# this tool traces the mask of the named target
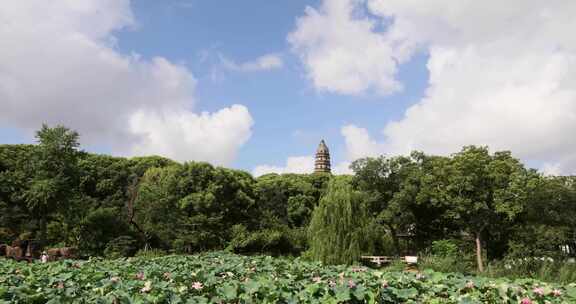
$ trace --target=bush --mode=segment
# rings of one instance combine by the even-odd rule
[[[507,259],[500,261],[495,261],[490,263],[487,268],[485,275],[492,277],[523,278],[531,278],[549,282],[566,283],[576,282],[576,264],[564,261],[560,261],[545,257],[539,258]]]
[[[165,256],[168,254],[167,252],[161,249],[153,248],[154,249],[143,250],[145,249],[138,250],[135,255],[135,257],[152,258],[160,257]]]
[[[441,257],[453,257],[457,255],[459,250],[458,251],[458,247],[453,241],[449,240],[438,240],[432,242],[431,251],[433,255]]]
[[[565,262],[562,266],[558,268],[557,273],[557,274],[554,278],[554,280],[550,280],[550,281],[562,283],[571,283],[576,282],[576,264],[572,262],[571,263]]]
[[[79,245],[81,253],[82,252],[89,255],[106,255],[104,252],[108,245],[112,243],[131,229],[124,220],[119,217],[120,210],[116,208],[100,208],[98,209],[89,211],[86,217],[82,220],[80,234],[82,241]]]
[[[405,270],[406,269],[406,265],[403,261],[399,260],[395,260],[385,267],[385,270],[391,272],[400,272]]]
[[[234,225],[231,230],[232,239],[226,249],[233,252],[245,254],[258,253],[265,253],[273,255],[298,254],[301,249],[302,244],[299,244],[306,235],[299,236],[298,231],[294,231],[287,227],[280,227],[276,229],[266,229],[258,231],[249,231],[242,225]]]
[[[114,259],[116,258],[133,256],[137,249],[137,241],[133,237],[129,236],[120,236],[108,242],[104,251],[104,255],[108,258]]]
[[[445,256],[433,255],[427,255],[419,258],[419,268],[423,270],[428,269],[441,272],[456,272],[461,273],[468,274],[473,272],[475,268],[473,259],[469,256],[465,255],[458,256],[458,255]]]
[[[0,227],[0,244],[6,244],[10,243],[12,239],[14,239],[13,235],[12,234],[8,229]]]

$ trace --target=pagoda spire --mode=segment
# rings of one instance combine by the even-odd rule
[[[331,173],[331,166],[329,150],[324,140],[322,139],[317,149],[315,157],[315,165],[314,172],[317,173]]]

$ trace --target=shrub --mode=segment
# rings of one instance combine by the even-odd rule
[[[88,212],[87,216],[82,220],[80,234],[82,241],[79,245],[81,253],[82,252],[89,255],[102,255],[107,246],[115,240],[125,234],[130,229],[124,220],[119,217],[120,210],[116,208],[100,208]]]
[[[473,259],[468,255],[460,255],[462,256],[454,255],[448,256],[430,255],[419,257],[419,269],[430,269],[435,271],[444,272],[455,272],[468,274],[473,272],[475,268]]]
[[[104,251],[104,255],[108,258],[114,259],[116,258],[133,256],[136,251],[137,247],[137,241],[133,237],[129,236],[120,236],[108,242]]]
[[[504,260],[491,262],[488,266],[485,275],[493,277],[522,278],[531,278],[550,282],[567,283],[576,282],[576,264],[562,260],[560,261],[545,257],[540,258],[529,258],[517,259],[509,258]]]
[[[152,248],[154,249],[150,249],[144,250],[146,249],[141,249],[136,252],[135,257],[149,258],[153,258],[165,256],[168,254],[165,250],[160,249],[156,248]]]
[[[432,242],[431,251],[433,255],[443,257],[452,257],[457,255],[458,253],[458,247],[453,241],[449,240],[438,240]]]
[[[386,271],[393,272],[400,272],[405,270],[406,269],[406,265],[403,261],[399,260],[395,260],[385,267]]]
[[[10,242],[13,238],[13,236],[11,232],[8,229],[0,227],[0,244],[5,244],[10,243]]]
[[[265,253],[273,255],[280,255],[284,254],[299,253],[294,251],[300,249],[298,243],[298,237],[296,232],[293,232],[289,227],[280,227],[276,229],[266,229],[258,231],[249,231],[242,225],[234,225],[231,230],[232,239],[226,249],[233,252],[246,254],[257,253]]]

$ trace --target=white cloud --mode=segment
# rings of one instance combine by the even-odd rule
[[[287,173],[296,173],[301,174],[308,173],[312,173],[314,169],[314,157],[310,156],[295,156],[287,158],[285,166],[259,165],[253,169],[253,176],[259,176],[270,173],[276,173],[280,174]]]
[[[82,143],[109,145],[116,154],[161,154],[183,160],[200,159],[223,163],[229,162],[242,144],[249,138],[252,120],[247,110],[240,106],[233,106],[211,114],[195,114],[192,110],[196,79],[185,66],[172,63],[161,56],[147,61],[136,54],[125,55],[116,50],[114,32],[134,25],[130,2],[126,0],[45,1],[41,0],[22,0],[3,4],[0,8],[0,41],[4,41],[0,50],[0,121],[9,126],[30,130],[37,129],[43,121],[52,124],[60,123],[80,131]]]
[[[556,163],[546,163],[542,166],[541,170],[544,175],[555,176],[555,175],[559,175],[563,172],[562,171],[560,164]]]
[[[403,119],[386,124],[383,130],[385,141],[378,143],[362,132],[346,137],[350,154],[355,156],[380,151],[390,154],[406,153],[413,149],[442,154],[452,153],[469,144],[488,145],[494,150],[509,150],[526,160],[555,164],[554,168],[564,173],[576,173],[576,143],[572,139],[576,126],[576,36],[569,30],[576,27],[576,19],[572,16],[576,9],[576,2],[569,0],[539,1],[512,0],[505,3],[490,1],[413,0],[376,0],[356,1],[324,0],[323,7],[343,7],[342,16],[349,16],[358,10],[365,11],[354,15],[363,22],[375,22],[374,18],[389,25],[381,33],[367,26],[360,28],[356,36],[379,36],[384,42],[377,54],[365,53],[362,43],[355,49],[337,44],[332,48],[345,47],[351,57],[369,57],[373,60],[387,61],[406,57],[423,48],[428,54],[429,85],[423,99],[405,111]],[[303,20],[324,20],[333,14],[323,14],[309,8]],[[317,41],[346,41],[333,39],[329,29],[325,34],[317,32],[311,45],[318,45]],[[345,71],[343,78],[356,76],[356,71]],[[298,24],[297,33],[306,22],[301,20]],[[312,67],[309,60],[304,56],[304,65]],[[366,17],[367,2],[371,18]],[[373,82],[365,80],[366,85]]]
[[[347,125],[341,128],[341,133],[343,137],[344,135],[345,141],[347,154],[347,158],[352,161],[360,158],[378,155],[378,154],[382,153],[383,149],[382,145],[371,139],[369,134],[366,129],[360,128],[354,125]]]
[[[353,174],[353,172],[350,168],[351,162],[347,161],[343,161],[339,163],[338,163],[332,167],[332,173],[336,175],[340,175]]]
[[[282,174],[286,173],[309,174],[314,172],[314,156],[293,156],[287,158],[285,166],[260,165],[254,168],[252,172],[254,176],[258,177],[265,174],[272,173]],[[332,173],[337,175],[346,174],[351,174],[352,172],[349,168],[351,162],[344,161],[332,166]]]
[[[161,113],[142,110],[133,115],[130,122],[133,132],[141,136],[145,139],[133,147],[134,153],[140,155],[160,154],[181,161],[191,160],[209,161],[219,165],[228,164],[235,158],[237,148],[242,145],[249,139],[253,122],[247,108],[241,105],[234,105],[214,113],[203,112],[199,115],[188,111],[172,111]]]
[[[220,54],[220,60],[222,65],[225,69],[244,72],[263,71],[281,68],[283,65],[283,61],[280,55],[276,54],[267,54],[257,58],[253,61],[250,61],[241,63],[237,63],[227,58]]]
[[[403,61],[406,56],[396,56],[401,54],[400,50],[395,50],[396,46],[391,43],[390,38],[373,31],[378,25],[378,21],[358,14],[357,8],[363,7],[363,1],[355,0],[333,0],[323,2],[319,10],[307,6],[305,16],[298,18],[296,29],[288,35],[288,40],[296,54],[300,57],[304,64],[309,78],[317,90],[345,94],[358,94],[371,90],[379,94],[389,94],[401,90],[401,84],[395,79],[398,63]]]

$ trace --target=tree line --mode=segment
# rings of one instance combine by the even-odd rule
[[[62,126],[50,127],[45,125],[36,133],[37,145],[0,145],[0,243],[8,243],[16,239],[39,239],[51,246],[74,246],[86,255],[122,256],[135,254],[137,250],[156,249],[178,253],[187,253],[223,249],[245,254],[303,255],[330,263],[353,263],[361,254],[398,255],[428,252],[435,241],[453,242],[462,251],[475,253],[479,268],[485,264],[485,259],[493,260],[511,256],[567,256],[576,253],[576,179],[568,176],[546,176],[526,167],[509,152],[491,152],[485,147],[466,147],[451,156],[437,156],[414,152],[408,156],[365,158],[353,162],[351,176],[332,176],[328,174],[269,174],[255,178],[247,172],[214,166],[203,162],[178,163],[158,156],[126,158],[88,153],[80,150],[78,133]]]

